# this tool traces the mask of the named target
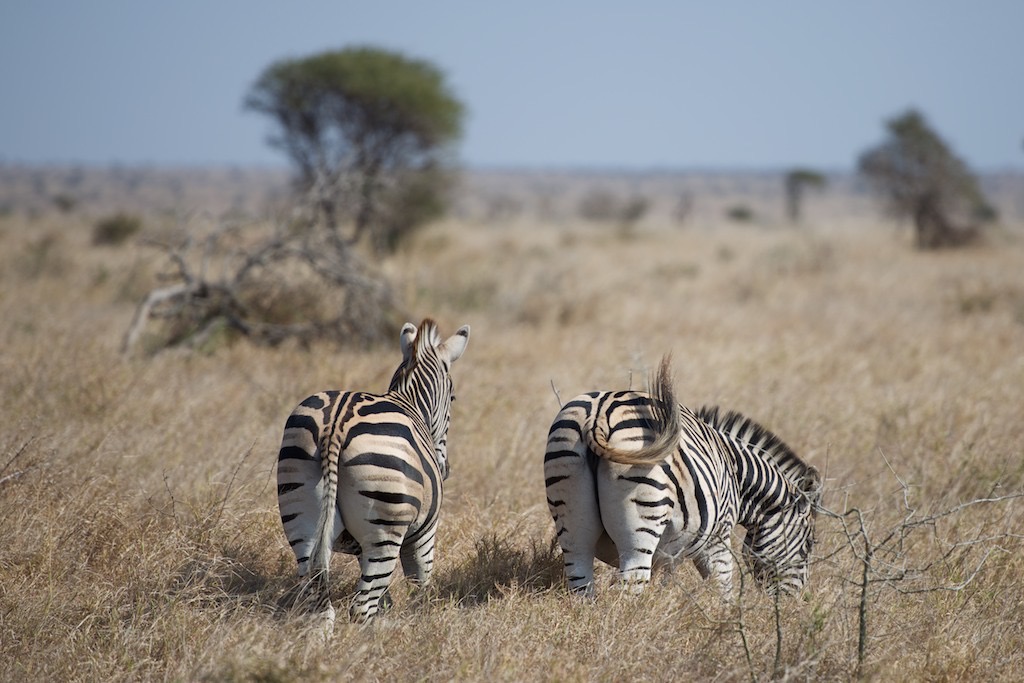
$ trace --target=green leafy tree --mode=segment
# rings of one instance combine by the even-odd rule
[[[863,152],[858,163],[859,171],[882,201],[888,212],[898,219],[909,219],[913,222],[917,246],[922,250],[961,245],[974,240],[979,235],[979,224],[995,217],[994,211],[986,202],[974,175],[930,126],[919,112],[910,110],[886,122],[888,137],[878,146]]]
[[[247,94],[245,107],[272,117],[277,127],[269,142],[286,153],[297,169],[296,185],[316,204],[327,226],[337,233],[344,223],[355,227],[345,238],[351,243],[369,233],[372,244],[380,250],[392,249],[402,237],[443,209],[443,197],[455,145],[461,134],[463,106],[448,89],[442,72],[426,61],[411,59],[397,53],[370,47],[357,47],[275,62],[264,71]]]
[[[809,189],[822,189],[827,183],[826,177],[820,173],[806,168],[794,168],[787,173],[785,179],[785,186],[787,205],[787,212],[791,221],[797,224],[800,220],[804,194]]]

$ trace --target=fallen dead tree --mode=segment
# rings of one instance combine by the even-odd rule
[[[403,316],[389,283],[372,271],[353,249],[353,239],[344,238],[334,224],[300,218],[276,225],[269,235],[254,239],[239,226],[225,221],[200,238],[190,231],[178,243],[147,242],[165,253],[170,268],[158,277],[164,283],[148,292],[139,304],[123,340],[122,351],[130,354],[155,327],[153,347],[173,346],[201,347],[221,331],[272,346],[290,338],[305,344],[324,338],[343,343],[369,344],[395,335]]]

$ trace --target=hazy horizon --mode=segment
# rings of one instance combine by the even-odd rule
[[[825,5],[804,0],[778,5],[713,6],[655,1],[632,9],[608,2],[520,3],[513,8],[460,1],[424,5],[405,1],[378,6],[312,0],[299,8],[262,1],[201,4],[193,0],[154,6],[116,0],[77,5],[45,2],[0,7],[0,81],[7,103],[0,127],[0,164],[195,167],[288,167],[284,155],[265,144],[272,122],[242,107],[245,93],[264,68],[277,60],[359,45],[373,45],[432,62],[446,74],[448,85],[468,110],[458,159],[469,169],[660,171],[664,170],[739,171],[803,166],[837,172],[853,170],[858,153],[884,139],[884,120],[916,107],[961,158],[977,171],[1024,170],[1024,91],[1016,85],[1024,52],[1018,33],[1024,22],[1024,4],[1003,0],[977,5],[954,1]]]

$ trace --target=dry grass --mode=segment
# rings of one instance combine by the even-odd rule
[[[875,556],[867,600],[866,679],[1014,680],[1024,664],[1024,562],[1015,532],[1023,527],[1018,500],[972,506],[887,547],[884,535],[905,526],[907,503],[929,514],[975,499],[1024,491],[1024,240],[1012,230],[987,247],[939,254],[918,254],[886,227],[864,223],[855,231],[821,224],[802,231],[647,227],[628,238],[594,227],[440,225],[384,265],[417,316],[434,315],[449,332],[465,322],[474,326],[470,348],[455,370],[458,396],[450,439],[452,470],[444,508],[434,586],[417,598],[399,580],[392,612],[370,629],[339,624],[332,644],[323,647],[291,609],[293,559],[279,528],[273,470],[282,421],[301,397],[325,388],[383,389],[397,361],[397,346],[371,351],[223,346],[202,355],[171,351],[146,359],[117,355],[135,302],[160,264],[151,252],[90,247],[88,221],[49,214],[32,222],[0,217],[0,606],[0,677],[6,680],[567,680],[768,679],[847,680],[856,676],[862,568],[836,518],[823,517],[810,591],[778,605],[747,586],[737,609],[722,604],[690,569],[633,598],[604,587],[594,603],[567,597],[545,502],[541,464],[546,432],[559,403],[584,390],[639,386],[664,351],[674,351],[678,394],[687,404],[719,403],[761,420],[827,475],[826,505],[833,510],[862,509]],[[335,600],[345,601],[357,574],[352,558],[335,557]],[[968,587],[948,591],[968,578],[986,553],[988,559]],[[949,543],[988,539],[948,554]]]

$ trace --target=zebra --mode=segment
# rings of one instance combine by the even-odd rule
[[[399,560],[404,573],[414,585],[426,585],[431,575],[443,481],[449,476],[447,444],[451,402],[455,399],[450,371],[452,363],[463,355],[471,332],[467,324],[443,342],[435,322],[428,318],[418,326],[406,322],[400,333],[401,360],[384,395],[356,391],[326,391],[310,395],[297,406],[286,422],[277,464],[278,504],[285,535],[296,558],[299,577],[308,577],[306,587],[325,617],[327,634],[332,630],[336,613],[329,599],[329,565],[332,550],[357,556],[361,572],[349,612],[351,621],[364,624],[378,613]]]
[[[716,579],[724,596],[733,594],[734,556],[730,541],[735,524],[746,528],[742,554],[756,580],[770,593],[797,593],[807,583],[809,558],[814,542],[814,520],[822,489],[821,476],[767,429],[738,413],[706,407],[694,412],[676,402],[670,376],[670,356],[664,357],[650,393],[635,391],[595,391],[577,396],[563,405],[549,429],[544,465],[547,501],[563,556],[566,579],[571,592],[593,596],[594,557],[618,568],[621,585],[636,593],[644,590],[654,568],[670,570],[683,559],[692,559],[703,579]]]

